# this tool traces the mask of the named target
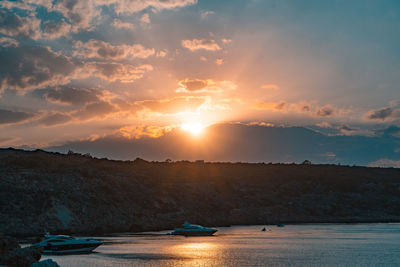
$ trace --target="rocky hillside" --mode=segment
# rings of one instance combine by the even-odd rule
[[[88,155],[48,153],[40,150],[31,152],[12,149],[0,149],[0,233],[17,236],[37,235],[46,231],[57,233],[71,233],[100,234],[113,232],[170,229],[180,224],[185,220],[195,223],[217,226],[236,224],[255,224],[309,222],[367,222],[400,221],[400,169],[389,169],[324,165],[268,164],[181,162],[149,162],[138,159],[134,161],[115,161],[104,159],[94,159]]]

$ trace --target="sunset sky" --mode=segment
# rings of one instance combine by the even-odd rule
[[[210,147],[235,138],[230,144],[236,146],[246,139],[247,147],[265,142],[268,130],[289,131],[288,136],[275,137],[284,147],[285,140],[293,140],[292,151],[279,148],[281,155],[275,161],[296,161],[307,158],[320,162],[373,164],[380,161],[391,166],[400,166],[400,1],[334,1],[236,0],[226,1],[204,0],[54,0],[0,1],[0,147],[61,148],[115,158],[128,159],[140,156],[150,159],[194,159],[200,157],[211,160],[274,161],[273,155],[266,156],[262,153],[237,156],[240,151],[225,149],[225,154],[212,153]],[[313,133],[329,138],[341,138],[339,144],[346,150],[359,153],[348,157],[326,144],[328,139],[321,139],[320,149],[308,157],[307,150],[298,155],[294,153],[304,140],[312,147]],[[307,139],[299,138],[299,129],[307,130]],[[359,159],[372,150],[376,157]]]

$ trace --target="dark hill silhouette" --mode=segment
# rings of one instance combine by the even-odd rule
[[[41,150],[27,151],[12,149],[0,149],[0,232],[13,235],[36,235],[48,231],[56,233],[100,233],[170,229],[180,224],[185,220],[206,225],[218,226],[236,224],[257,224],[313,222],[377,222],[400,221],[400,169],[355,167],[328,165],[296,164],[268,164],[187,162],[149,162],[139,158],[134,161],[119,161],[93,158],[89,155],[49,153]]]

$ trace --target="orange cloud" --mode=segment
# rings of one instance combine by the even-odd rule
[[[222,59],[216,59],[215,63],[218,65],[222,65],[224,62],[224,60]]]
[[[215,81],[211,79],[201,80],[203,79],[190,79],[186,78],[186,79],[179,81],[178,84],[180,87],[175,91],[178,93],[184,92],[185,93],[209,92],[218,92],[230,90],[234,90],[238,87],[237,86],[234,82],[230,81]]]
[[[265,110],[280,111],[284,111],[287,106],[287,103],[283,101],[279,101],[281,102],[260,102],[254,105],[253,108],[261,110]]]
[[[200,40],[198,39],[194,39],[192,40],[182,40],[181,43],[182,47],[186,48],[193,52],[193,51],[202,50],[214,51],[221,50],[221,47],[214,41],[216,40],[208,40],[204,39]]]
[[[170,99],[154,100],[148,100],[135,102],[136,105],[139,105],[146,109],[150,110],[151,112],[163,114],[175,114],[183,112],[196,112],[203,103],[207,100],[203,97],[185,96],[180,97],[175,97]]]
[[[278,85],[274,84],[265,84],[260,87],[263,89],[279,90],[280,89]]]
[[[157,138],[162,136],[169,132],[173,129],[171,126],[164,126],[166,127],[158,126],[126,126],[126,127],[119,128],[115,134],[115,135],[130,139],[139,139],[143,137]]]

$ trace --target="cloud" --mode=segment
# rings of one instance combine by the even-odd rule
[[[17,40],[7,37],[0,37],[0,46],[4,47],[15,46],[15,47],[19,46],[19,42]]]
[[[321,107],[317,109],[315,115],[321,117],[328,117],[334,115],[335,111],[335,110],[331,105],[328,105]]]
[[[49,114],[40,120],[39,123],[40,125],[48,127],[58,125],[64,124],[72,120],[72,118],[70,115],[58,112],[54,113]]]
[[[136,104],[155,113],[166,114],[175,114],[183,112],[196,112],[200,107],[207,100],[203,97],[184,96],[180,97],[176,97],[168,99],[156,100],[148,100],[140,101],[136,102]]]
[[[216,59],[215,62],[217,65],[222,65],[224,62],[224,60],[222,59]]]
[[[10,36],[23,37],[32,39],[36,39],[40,38],[41,34],[40,25],[40,20],[34,16],[31,15],[23,17],[13,12],[4,9],[0,11],[0,33]]]
[[[136,66],[125,64],[118,63],[96,62],[90,62],[85,64],[85,73],[81,76],[89,76],[91,75],[109,81],[119,81],[125,83],[132,82],[138,79],[142,78],[145,73],[152,70],[154,68],[150,65],[146,64]]]
[[[102,5],[108,5],[113,6],[117,14],[124,13],[134,13],[139,12],[146,9],[150,7],[156,10],[169,9],[173,9],[195,4],[197,3],[197,0],[96,0],[97,4]]]
[[[55,11],[61,13],[68,21],[72,26],[72,31],[77,32],[85,29],[85,30],[89,29],[93,26],[92,23],[94,19],[99,17],[100,13],[100,8],[96,5],[96,1],[94,0],[79,1],[75,0],[60,0],[56,1],[54,5],[49,6],[48,11]]]
[[[36,115],[32,113],[30,113],[19,111],[14,111],[2,109],[0,109],[0,124],[9,124],[23,122],[34,117]]]
[[[112,23],[111,22],[111,26],[112,26],[119,29],[132,29],[134,28],[134,24],[128,22],[124,22],[118,19],[114,19]]]
[[[169,126],[163,126],[165,127],[159,126],[126,126],[117,130],[115,134],[116,136],[120,136],[124,138],[131,139],[139,139],[144,137],[157,138],[158,138],[166,134],[171,131],[172,131],[173,128]]]
[[[381,129],[374,132],[378,135],[379,135],[387,137],[393,136],[394,137],[400,138],[400,127],[393,125],[390,126],[384,129]]]
[[[263,89],[274,90],[278,90],[280,89],[278,85],[274,84],[264,84],[260,87]]]
[[[6,88],[21,90],[26,90],[69,83],[70,79],[76,75],[82,64],[58,53],[54,52],[49,47],[33,46],[21,46],[17,47],[12,46],[8,47],[0,47],[0,74],[0,92]]]
[[[60,37],[65,36],[71,31],[71,25],[62,20],[58,22],[49,20],[50,21],[46,21],[42,22],[43,30],[43,32],[42,37],[46,39],[55,39]]]
[[[82,109],[78,111],[71,113],[71,116],[80,120],[87,120],[95,118],[99,118],[101,119],[107,117],[107,114],[108,115],[116,112],[120,110],[114,105],[108,102],[102,101],[98,102],[88,104]]]
[[[140,22],[148,24],[150,24],[151,20],[150,22],[150,17],[148,13],[146,13],[142,15],[140,19]]]
[[[187,92],[187,91],[191,92],[196,91],[200,91],[207,87],[209,82],[208,81],[208,80],[195,79],[191,80],[190,79],[186,79],[178,82],[178,84],[184,89],[180,91],[184,91]]]
[[[364,117],[369,120],[378,120],[385,121],[394,119],[400,117],[400,109],[398,109],[390,107],[385,107],[383,108],[382,108],[374,110],[370,110]]]
[[[99,98],[103,95],[101,91],[93,89],[76,88],[69,86],[61,86],[49,89],[45,95],[47,99],[53,102],[60,103],[64,103],[74,105],[87,104],[85,103],[95,102],[100,100]]]
[[[340,125],[335,128],[342,134],[347,135],[351,135],[358,134],[360,133],[360,129],[359,128],[351,127],[348,125]]]
[[[163,50],[159,51],[156,53],[156,57],[165,57],[167,55],[168,51],[166,50]]]
[[[211,92],[219,92],[231,90],[236,90],[237,86],[234,82],[230,81],[215,81],[211,79],[201,80],[203,79],[190,79],[186,78],[186,79],[179,81],[178,84],[180,87],[175,91],[178,93],[188,93]]]
[[[98,58],[107,60],[111,60],[126,59],[127,57],[138,58],[146,58],[155,54],[154,49],[145,49],[142,45],[138,44],[132,45],[124,45],[114,46],[109,43],[92,39],[85,43],[80,41],[76,42],[74,46],[75,50],[73,54],[75,56],[86,58]]]
[[[383,158],[376,161],[372,162],[367,165],[370,167],[380,167],[385,168],[389,167],[400,168],[400,160],[395,160],[384,158]]]
[[[0,137],[0,145],[4,146],[8,144],[11,144],[9,143],[16,140],[19,138],[11,137]]]
[[[233,41],[230,39],[224,38],[220,41],[222,41],[222,43],[227,44],[231,43]]]
[[[261,110],[281,111],[285,111],[287,106],[287,104],[285,101],[282,101],[278,102],[260,102],[254,105],[253,108]]]
[[[84,30],[92,30],[94,26],[100,24],[102,8],[107,7],[112,8],[118,14],[124,13],[128,15],[142,11],[148,8],[153,8],[153,10],[173,9],[190,5],[196,4],[198,0],[88,0],[84,1],[72,0],[60,0],[56,1],[38,0],[27,0],[23,1],[1,1],[0,6],[5,14],[0,14],[0,31],[5,34],[15,36],[24,36],[33,39],[37,39],[41,36],[40,25],[40,20],[36,16],[36,11],[39,7],[44,8],[47,12],[59,15],[70,25],[70,29],[74,32],[78,32]],[[55,38],[62,35],[52,30],[58,27],[63,27],[67,25],[63,24],[61,25],[47,25],[47,33],[41,37],[46,37]],[[24,17],[14,13],[16,8],[29,15]]]
[[[210,15],[216,14],[215,13],[214,11],[206,10],[204,12],[203,10],[200,14],[201,18],[204,19],[208,17]]]
[[[198,39],[195,39],[191,40],[182,40],[181,43],[182,47],[189,49],[191,51],[203,50],[214,51],[221,50],[221,47],[214,41],[216,40],[208,40],[204,39],[200,40]]]
[[[295,106],[297,106],[297,111],[300,113],[306,113],[310,112],[312,107],[311,108],[311,104],[302,102],[303,103],[299,103]]]

